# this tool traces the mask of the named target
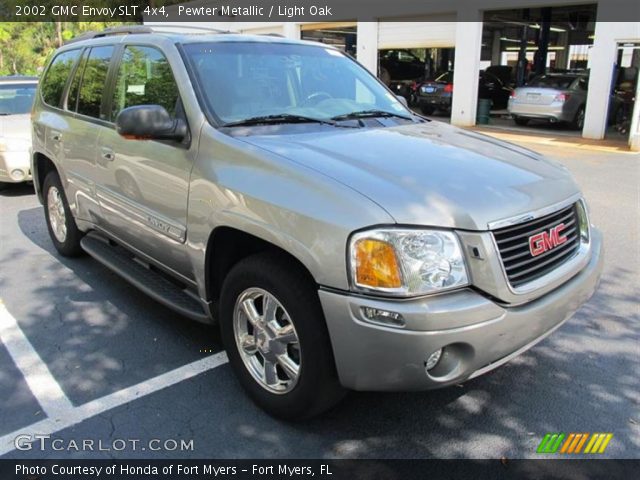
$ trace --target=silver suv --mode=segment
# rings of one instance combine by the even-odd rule
[[[183,34],[142,27],[91,34],[58,50],[43,76],[33,115],[33,177],[53,243],[64,257],[86,252],[149,295],[185,317],[219,324],[231,366],[253,400],[272,415],[290,419],[314,416],[335,404],[347,389],[376,391],[433,389],[459,383],[493,369],[534,345],[560,326],[595,292],[602,266],[601,234],[590,226],[585,201],[568,170],[534,152],[415,115],[366,69],[337,49],[325,45],[274,37],[215,33]]]

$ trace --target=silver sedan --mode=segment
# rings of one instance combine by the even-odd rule
[[[581,130],[584,126],[585,110],[587,96],[588,76],[581,74],[547,74],[534,78],[528,85],[516,89],[512,94],[508,104],[508,110],[517,125],[527,125],[531,119],[542,119],[553,123],[560,122],[570,123],[573,128]]]

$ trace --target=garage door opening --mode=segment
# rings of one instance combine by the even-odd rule
[[[479,97],[491,102],[490,123],[496,126],[526,128],[539,132],[569,135],[581,135],[585,119],[589,80],[590,52],[593,45],[597,4],[489,11],[484,12]],[[483,82],[483,75],[489,78]]]
[[[634,43],[623,43],[618,45],[616,64],[614,68],[613,85],[609,106],[609,125],[606,134],[606,138],[612,140],[623,139],[628,142],[635,108],[640,66],[640,42]]]
[[[324,43],[335,47],[355,57],[357,53],[357,26],[355,22],[349,22],[343,23],[333,22],[335,23],[301,25],[301,39],[306,40]]]

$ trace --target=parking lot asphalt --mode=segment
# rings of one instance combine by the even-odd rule
[[[573,173],[590,203],[592,221],[605,232],[606,266],[599,292],[558,331],[526,353],[488,375],[446,389],[420,393],[351,393],[337,408],[314,420],[290,424],[269,418],[246,398],[224,358],[216,329],[190,322],[146,297],[91,258],[64,259],[55,252],[47,234],[43,212],[30,186],[19,186],[0,193],[0,330],[0,440],[0,452],[7,458],[495,458],[536,458],[535,449],[547,432],[612,432],[614,436],[603,456],[614,458],[640,458],[640,303],[640,242],[640,155],[534,145],[535,149],[564,163]],[[13,437],[47,432],[57,446],[33,444],[32,450],[12,450]],[[72,447],[93,439],[93,450]],[[173,448],[183,440],[187,448]]]

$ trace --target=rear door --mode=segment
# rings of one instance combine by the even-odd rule
[[[108,115],[113,128],[101,130],[97,148],[98,196],[110,233],[174,271],[191,278],[184,244],[186,240],[187,208],[190,174],[197,149],[191,147],[189,139],[184,142],[125,139],[117,133],[113,124],[119,112],[125,108],[140,105],[162,105],[173,117],[180,116],[186,121],[178,88],[169,62],[161,50],[151,46],[137,45],[125,45],[115,72]]]
[[[67,173],[78,208],[78,217],[99,225],[103,224],[104,218],[96,197],[97,165],[97,143],[100,130],[108,127],[103,110],[103,93],[106,86],[111,61],[115,48],[112,44],[85,48],[70,84],[63,108],[70,113],[66,118],[66,130],[60,133],[60,141],[64,149],[64,169]],[[55,133],[50,137],[55,140]]]

